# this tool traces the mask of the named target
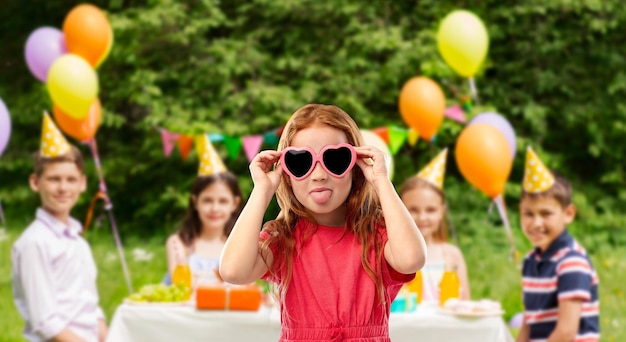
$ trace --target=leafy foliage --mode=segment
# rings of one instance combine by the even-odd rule
[[[483,18],[491,38],[489,59],[476,79],[480,100],[470,115],[492,109],[508,117],[518,135],[518,153],[507,191],[507,202],[515,203],[523,170],[523,148],[532,144],[548,164],[573,180],[577,190],[576,199],[584,225],[582,232],[598,232],[599,242],[623,243],[624,215],[617,210],[626,198],[625,144],[619,143],[626,130],[626,106],[622,100],[626,91],[625,57],[620,48],[626,23],[626,11],[619,0],[562,0],[546,2],[531,0],[515,4],[493,1],[395,1],[218,0],[101,0],[92,2],[107,11],[116,37],[112,53],[98,71],[105,118],[97,137],[107,183],[122,232],[144,235],[172,229],[171,224],[180,218],[198,162],[193,152],[186,162],[175,152],[169,159],[162,156],[158,127],[185,133],[216,132],[231,136],[258,134],[280,127],[294,110],[308,102],[333,103],[350,112],[361,127],[370,128],[391,124],[404,125],[396,107],[401,84],[414,75],[426,75],[440,82],[451,104],[470,93],[466,82],[444,64],[437,51],[435,37],[438,21],[450,11],[463,6]],[[44,87],[30,75],[23,60],[23,47],[29,33],[43,24],[60,27],[64,16],[77,2],[68,0],[52,2],[7,0],[0,26],[1,55],[0,60],[0,95],[11,110],[14,125],[12,139],[0,162],[0,195],[7,210],[32,210],[38,200],[28,189],[25,181],[31,169],[31,153],[37,149],[41,110],[52,107]],[[395,158],[397,184],[427,162],[441,147],[452,146],[463,126],[446,120],[440,130],[434,147],[422,141],[415,147],[404,146]],[[449,159],[448,178],[459,184],[459,192],[447,195],[459,211],[474,207],[466,192],[473,191],[456,170],[453,153]],[[251,187],[244,154],[226,164],[239,175],[245,194]],[[75,212],[80,217],[97,187],[95,170],[89,167],[90,188]]]

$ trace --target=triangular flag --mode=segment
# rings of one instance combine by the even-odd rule
[[[236,137],[224,136],[223,139],[224,139],[224,143],[227,149],[230,159],[236,159],[242,147],[242,142],[240,138]]]
[[[456,121],[461,123],[465,123],[467,122],[465,117],[464,112],[460,105],[457,104],[447,108],[444,112],[444,115],[449,118]]]
[[[419,138],[419,135],[417,131],[413,128],[409,128],[407,138],[410,146],[415,146]]]
[[[160,129],[160,133],[161,135],[164,154],[168,158],[172,151],[173,150],[174,144],[177,140],[179,136],[179,134],[170,132],[168,130],[164,129]]]
[[[46,112],[44,112],[41,135],[40,154],[43,157],[57,157],[69,153],[71,149],[69,144],[63,135]]]
[[[375,128],[371,130],[372,132],[376,134],[380,137],[382,138],[386,145],[389,145],[389,136],[387,127],[378,127],[380,128]]]
[[[286,125],[284,125],[280,127],[276,129],[275,128],[275,133],[278,138],[280,138],[281,137],[283,132]]]
[[[279,140],[278,136],[277,136],[275,131],[269,131],[271,132],[266,132],[263,136],[264,142],[268,145],[273,146],[277,145],[277,144]]]
[[[244,149],[248,162],[251,162],[252,160],[260,150],[264,139],[262,135],[255,135],[253,136],[246,136],[242,138],[243,149]]]
[[[203,154],[206,147],[205,140],[207,136],[206,134],[201,134],[193,137],[194,143],[194,148],[199,158]],[[210,137],[209,140],[210,142]]]
[[[182,156],[183,160],[186,160],[188,156],[190,150],[193,144],[193,138],[189,136],[182,134],[177,138],[177,144]]]
[[[198,175],[203,176],[209,176],[215,173],[221,172],[225,172],[227,170],[222,160],[217,152],[211,143],[209,137],[206,135],[202,135],[200,139],[201,139],[201,147],[197,147],[197,151],[201,153],[199,154],[200,162]]]
[[[417,177],[421,178],[429,182],[434,185],[439,189],[443,189],[443,181],[445,174],[446,161],[447,157],[447,153],[448,149],[446,148],[442,151],[426,165],[423,169],[418,172]]]
[[[529,145],[527,149],[525,164],[525,170],[522,185],[524,190],[529,193],[539,193],[548,190],[555,183],[555,179],[550,171],[543,163]]]
[[[224,135],[217,133],[209,133],[208,135],[210,142],[220,142],[224,140]]]
[[[397,154],[398,150],[402,147],[407,138],[408,130],[404,128],[393,126],[388,126],[389,138],[389,147],[392,154],[393,155]]]

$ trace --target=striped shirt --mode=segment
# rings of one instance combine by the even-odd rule
[[[582,312],[578,331],[575,341],[579,342],[588,341],[598,341],[600,337],[599,330],[599,317],[598,278],[594,268],[584,248],[565,230],[543,253],[537,248],[530,252],[524,260],[522,273],[523,279],[523,298],[525,309],[524,318],[529,327],[529,335],[530,341],[545,341],[556,327],[558,316],[558,306],[560,301],[569,300],[582,300]]]

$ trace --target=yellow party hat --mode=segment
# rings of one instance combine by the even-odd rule
[[[69,144],[61,132],[54,123],[47,113],[44,112],[40,150],[40,155],[43,157],[57,157],[69,153],[71,149]]]
[[[201,176],[209,176],[215,173],[227,171],[225,165],[215,149],[211,143],[210,140],[206,134],[203,134],[196,142],[197,150],[200,160],[200,164],[198,174]]]
[[[445,171],[447,156],[448,149],[446,148],[442,151],[426,165],[423,169],[418,172],[417,177],[421,178],[435,185],[439,190],[443,189],[443,182]]]
[[[532,148],[528,146],[526,154],[525,168],[522,186],[525,191],[529,193],[539,193],[548,190],[555,183],[555,179],[550,171],[543,163],[532,149]]]

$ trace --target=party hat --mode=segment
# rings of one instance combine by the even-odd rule
[[[57,157],[69,153],[71,149],[69,144],[47,113],[44,112],[40,150],[40,155],[43,157]]]
[[[530,146],[529,148],[528,146],[526,154],[525,168],[523,180],[523,189],[529,193],[539,193],[548,190],[555,182],[554,177],[550,171],[542,162]]]
[[[198,174],[201,176],[209,176],[215,173],[221,172],[225,172],[227,170],[222,160],[213,146],[210,141],[207,135],[203,134],[198,141],[197,145],[197,149],[200,160],[200,164]]]
[[[418,172],[417,177],[421,178],[433,184],[439,189],[443,189],[443,182],[445,171],[447,156],[448,149],[446,147],[422,169]]]

